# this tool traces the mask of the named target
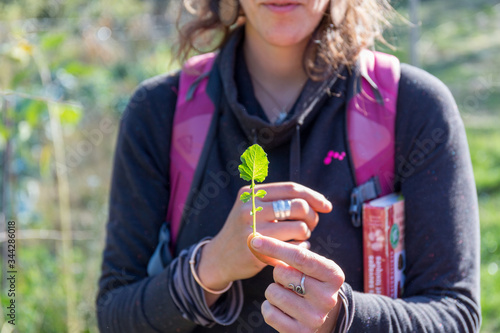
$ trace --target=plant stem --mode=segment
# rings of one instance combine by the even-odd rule
[[[253,225],[253,235],[255,238],[256,234],[256,216],[255,197],[255,183],[253,177],[252,179],[252,183],[251,187],[252,193],[251,191],[252,201],[252,207]]]
[[[61,105],[66,105],[81,108],[82,106],[81,104],[67,101],[65,101],[58,99],[53,99],[41,96],[33,95],[25,93],[9,90],[1,90],[0,88],[0,96],[15,96],[21,98],[49,103],[53,103]]]
[[[68,174],[60,168],[56,167],[56,173],[59,208],[59,214],[61,230],[61,241],[62,267],[63,277],[66,300],[67,332],[80,332],[81,330],[77,309],[77,294],[72,270],[73,260],[72,226],[70,200],[70,194]],[[56,165],[65,165],[66,158],[65,151],[64,138],[61,125],[59,105],[48,102],[47,106],[49,113],[49,119],[54,149],[54,154]],[[42,84],[46,88],[52,84],[50,70],[43,54],[36,52],[33,57],[38,68]]]

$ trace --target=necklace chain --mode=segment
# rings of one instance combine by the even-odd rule
[[[271,93],[267,91],[267,90],[261,82],[257,80],[254,76],[250,75],[253,82],[255,82],[259,87],[260,85],[261,90],[266,94],[276,107],[272,108],[272,112],[276,115],[275,110],[278,110],[279,114],[277,114],[277,118],[275,121],[276,125],[282,123],[288,114],[290,110],[289,108],[288,108],[291,102],[287,103],[285,106],[281,106],[280,104]],[[300,89],[297,95],[293,101],[295,101],[298,96],[299,95],[301,90]]]

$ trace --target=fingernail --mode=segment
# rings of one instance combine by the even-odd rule
[[[328,208],[331,209],[333,208],[333,206],[331,202],[327,199],[325,197],[327,204]]]
[[[300,246],[301,247],[308,249],[310,249],[310,243],[307,241],[305,241],[301,243]]]
[[[252,239],[252,246],[253,248],[257,248],[261,247],[262,243],[262,239],[258,238],[260,237],[256,237]]]

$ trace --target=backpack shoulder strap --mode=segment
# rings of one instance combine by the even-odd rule
[[[347,112],[347,134],[357,187],[355,188],[351,197],[351,212],[353,219],[353,224],[360,226],[360,215],[362,203],[367,200],[371,200],[380,195],[386,195],[393,191],[395,160],[395,133],[396,107],[400,75],[400,62],[395,56],[367,50],[363,50],[360,55],[361,90],[349,101]]]
[[[180,74],[178,95],[173,124],[170,153],[170,168],[169,172],[170,182],[170,199],[167,214],[167,220],[171,225],[172,242],[175,242],[180,226],[185,204],[189,194],[194,175],[204,144],[215,108],[206,91],[208,77],[216,57],[216,53],[209,53],[190,58],[183,67]]]

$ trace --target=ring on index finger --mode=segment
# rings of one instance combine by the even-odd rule
[[[291,213],[291,200],[279,200],[277,201],[273,201],[272,205],[273,205],[274,214],[277,221],[278,220],[285,220],[290,217]]]

